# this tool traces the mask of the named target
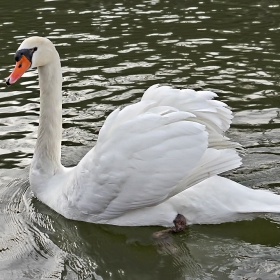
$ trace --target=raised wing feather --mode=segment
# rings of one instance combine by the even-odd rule
[[[241,161],[235,151],[224,149],[230,145],[228,139],[223,136],[222,132],[228,129],[232,116],[231,111],[221,102],[211,99],[217,95],[211,92],[197,92],[190,90],[178,90],[167,87],[153,86],[146,91],[141,102],[128,106],[122,110],[118,109],[111,113],[101,129],[96,146],[87,154],[73,171],[65,188],[65,195],[69,203],[69,209],[75,208],[93,222],[103,222],[120,216],[125,212],[135,209],[152,206],[161,202],[208,177],[239,166]],[[208,149],[209,145],[216,149]]]
[[[159,106],[171,106],[181,111],[185,111],[193,114],[197,117],[194,121],[202,124],[206,126],[206,129],[209,134],[209,147],[220,148],[240,147],[240,145],[236,143],[230,142],[228,138],[221,135],[229,128],[233,118],[232,113],[225,103],[212,99],[218,96],[214,92],[208,91],[196,91],[189,89],[185,89],[181,90],[172,88],[168,86],[153,85],[145,91],[142,100],[153,100]]]

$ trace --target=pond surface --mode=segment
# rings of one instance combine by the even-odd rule
[[[279,146],[280,124],[279,112],[280,44],[280,8],[278,0],[262,1],[249,0],[245,1],[208,0],[202,1],[119,1],[27,0],[18,2],[4,1],[0,6],[0,79],[6,78],[14,65],[13,55],[23,38],[34,35],[46,36],[54,42],[61,56],[64,77],[63,92],[63,163],[68,166],[77,164],[81,158],[95,143],[101,126],[110,112],[119,106],[124,106],[138,101],[146,88],[155,83],[169,84],[175,87],[212,90],[233,109],[235,117],[228,136],[244,146],[243,166],[237,170],[228,172],[226,176],[249,187],[267,189],[280,194],[280,150]],[[280,275],[280,216],[270,215],[250,221],[215,225],[191,226],[184,233],[173,236],[168,245],[157,244],[150,238],[153,232],[160,229],[154,227],[132,228],[97,225],[67,220],[54,212],[35,198],[29,189],[28,170],[36,139],[39,109],[39,94],[37,72],[33,69],[11,88],[0,85],[0,251],[0,279],[218,279],[278,279]]]

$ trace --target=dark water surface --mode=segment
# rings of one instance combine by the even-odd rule
[[[213,90],[234,110],[235,117],[229,136],[243,145],[246,153],[241,168],[226,175],[231,178],[250,187],[269,189],[280,194],[280,152],[279,143],[280,125],[279,100],[280,56],[280,4],[278,0],[266,1],[209,1],[106,1],[26,0],[22,1],[2,1],[0,8],[0,75],[3,80],[14,66],[13,54],[24,37],[34,35],[47,36],[55,43],[61,56],[64,76],[63,95],[63,117],[64,121],[63,160],[66,165],[75,165],[90,147],[94,146],[99,130],[108,114],[117,107],[137,102],[146,88],[155,83],[170,84],[175,87]],[[217,225],[191,226],[183,233],[173,237],[168,245],[155,244],[150,236],[157,228],[148,227],[132,228],[96,225],[66,220],[38,201],[31,193],[28,182],[28,168],[34,148],[38,123],[39,103],[37,71],[30,71],[16,84],[9,88],[0,85],[0,197],[0,279],[267,279],[278,279],[280,275],[280,216],[268,216],[251,221]]]

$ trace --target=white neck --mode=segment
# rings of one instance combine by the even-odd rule
[[[38,67],[40,91],[40,113],[38,135],[30,172],[43,175],[48,178],[52,177],[61,167],[61,149],[62,127],[62,75],[59,54],[56,52],[51,62],[46,65]]]

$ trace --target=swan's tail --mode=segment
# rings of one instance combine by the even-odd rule
[[[237,220],[251,219],[261,214],[268,213],[280,213],[280,195],[278,195],[266,190],[256,190],[249,188],[225,178],[217,176],[214,176],[198,184],[171,198],[178,205],[179,205],[178,201],[181,201],[177,211],[185,216],[189,224],[214,224],[226,222],[239,221]]]

